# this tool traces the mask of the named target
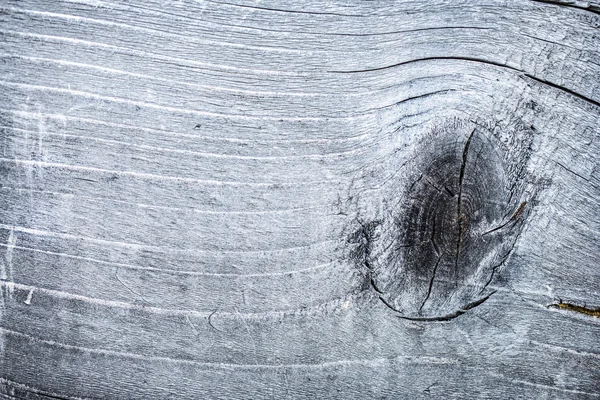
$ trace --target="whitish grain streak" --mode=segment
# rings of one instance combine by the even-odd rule
[[[253,210],[249,211],[237,210],[221,210],[223,211],[199,209],[192,206],[187,207],[161,206],[151,204],[120,200],[115,199],[108,197],[97,197],[78,194],[45,190],[39,190],[27,187],[18,187],[2,186],[0,191],[10,191],[17,192],[21,195],[24,194],[29,196],[33,194],[49,195],[59,197],[66,199],[83,199],[90,200],[97,203],[103,203],[104,207],[108,203],[114,204],[133,205],[142,209],[157,210],[163,210],[187,212],[192,212],[200,214],[221,215],[263,215],[289,213],[295,213],[307,211],[327,211],[331,208],[329,204],[306,207],[291,208],[283,209],[271,208],[264,210]]]
[[[326,160],[330,158],[338,158],[342,156],[348,157],[364,151],[360,148],[354,149],[341,152],[329,153],[322,155],[306,155],[264,156],[251,156],[211,153],[152,146],[128,142],[81,135],[75,135],[62,132],[58,133],[50,132],[44,132],[45,137],[55,136],[61,138],[71,138],[82,139],[94,142],[121,145],[141,149],[156,151],[160,153],[167,153],[186,154],[210,158],[249,160],[286,160],[291,159],[322,160]],[[0,125],[0,128],[5,128],[26,133],[38,133],[38,131],[12,127],[7,125]]]
[[[77,256],[65,253],[48,251],[22,246],[12,246],[13,249],[57,256],[77,260],[88,261],[104,265],[115,266],[135,270],[143,270],[152,271],[176,275],[183,275],[217,277],[246,278],[251,278],[277,276],[284,276],[288,275],[314,272],[316,270],[323,269],[330,266],[334,266],[336,262],[330,262],[317,265],[312,267],[296,270],[259,273],[242,274],[228,273],[213,273],[188,270],[179,270],[163,268],[149,267],[138,265],[101,260],[89,257]],[[10,248],[9,244],[0,243],[0,247]]]
[[[166,247],[147,245],[136,243],[132,243],[116,241],[112,241],[57,232],[46,231],[37,229],[8,225],[4,224],[0,224],[0,228],[9,230],[11,229],[22,232],[35,235],[55,237],[77,241],[84,240],[89,242],[118,247],[126,247],[136,249],[158,249],[164,252],[181,253],[179,252],[204,254],[208,253],[223,254],[249,254],[253,253],[262,254],[285,252],[292,250],[297,250],[309,248],[328,242],[334,243],[334,240],[325,240],[305,245],[275,249],[263,250],[234,251],[222,249],[217,251],[196,249],[192,250],[179,250]]]
[[[342,138],[295,139],[288,139],[284,138],[278,139],[262,139],[257,140],[226,137],[214,136],[205,136],[161,129],[155,129],[120,123],[111,122],[89,118],[70,116],[62,114],[31,112],[20,110],[6,109],[0,108],[0,112],[8,113],[28,118],[33,118],[37,119],[43,116],[61,122],[66,121],[85,122],[110,127],[120,128],[137,131],[142,131],[154,134],[166,134],[179,137],[184,137],[196,140],[217,140],[227,142],[240,144],[257,143],[267,143],[270,145],[273,143],[281,143],[291,147],[295,145],[341,143],[362,140],[371,136],[370,134],[363,134],[355,136],[346,136]]]
[[[215,45],[219,46],[275,52],[286,53],[306,53],[306,51],[298,49],[266,46],[259,46],[229,42],[201,39],[197,36],[193,36],[193,40],[190,40],[190,36],[178,34],[163,30],[148,28],[110,21],[72,15],[27,9],[0,8],[0,10],[8,10],[13,13],[18,14],[32,15],[65,20],[80,23],[84,22],[90,25],[99,25],[105,29],[106,27],[117,28],[138,33],[142,35],[149,33],[182,41],[190,42],[196,44]]]
[[[42,167],[57,168],[62,168],[72,170],[92,172],[96,172],[121,176],[132,176],[140,178],[145,178],[151,180],[174,181],[196,183],[209,185],[224,186],[228,185],[233,186],[253,186],[260,187],[289,186],[303,186],[307,185],[332,184],[332,188],[336,183],[336,181],[306,181],[266,182],[250,182],[228,181],[206,180],[182,177],[160,175],[130,171],[122,171],[74,165],[33,160],[0,158],[0,162],[12,163]]]
[[[115,52],[119,51],[142,58],[149,58],[150,54],[158,63],[173,64],[177,65],[186,64],[191,67],[197,67],[206,69],[230,71],[246,75],[251,74],[273,76],[298,76],[299,73],[274,70],[243,68],[210,63],[189,59],[168,56],[146,51],[142,51],[131,48],[112,45],[80,39],[26,32],[7,30],[0,30],[0,33],[7,34],[11,34],[16,36],[32,38],[49,42],[55,41],[85,47],[94,47],[109,50],[108,57],[111,52]]]
[[[16,58],[30,61],[38,64],[47,63],[51,63],[64,66],[71,66],[86,69],[96,70],[106,74],[122,75],[139,78],[151,81],[163,82],[171,85],[176,84],[189,88],[200,88],[214,92],[225,92],[239,94],[244,94],[254,96],[271,96],[294,97],[333,97],[329,94],[320,92],[285,92],[254,90],[246,90],[238,88],[231,88],[193,83],[170,78],[162,78],[156,75],[151,75],[143,74],[91,64],[63,60],[51,58],[26,56],[18,54],[8,53],[0,53],[0,58]],[[356,97],[365,94],[375,94],[383,91],[385,89],[380,89],[358,93],[350,93],[344,94],[344,97]]]
[[[537,387],[537,388],[550,390],[562,392],[564,393],[579,394],[596,397],[600,397],[600,394],[578,390],[572,389],[568,389],[555,386],[548,385],[536,383],[512,377],[509,378],[501,374],[494,373],[490,373],[491,375],[496,377],[510,380],[511,383],[520,383],[529,386]]]
[[[458,364],[457,360],[442,357],[424,356],[401,356],[386,358],[362,359],[353,359],[341,360],[310,364],[236,364],[209,362],[202,362],[168,357],[154,356],[147,356],[134,353],[84,347],[65,344],[43,339],[27,334],[10,329],[0,327],[0,330],[5,334],[19,336],[27,339],[33,342],[42,343],[49,346],[58,347],[70,350],[81,351],[109,356],[163,362],[177,363],[193,365],[201,367],[208,367],[226,369],[283,369],[287,368],[292,369],[322,369],[340,366],[382,366],[390,362],[397,362],[409,364],[419,364],[423,365],[434,364]]]
[[[0,281],[0,287],[5,287],[11,292],[16,289],[28,292],[34,290],[35,292],[61,299],[76,301],[112,308],[129,309],[134,309],[153,314],[171,316],[192,316],[200,318],[207,318],[214,313],[214,310],[204,312],[193,310],[173,309],[147,305],[140,305],[119,301],[102,299],[75,294],[68,292],[45,288],[8,281]],[[263,319],[266,317],[274,317],[278,318],[295,314],[300,311],[316,310],[319,311],[321,307],[327,305],[340,308],[348,299],[356,297],[355,295],[349,294],[340,298],[335,298],[325,302],[296,309],[273,310],[257,312],[238,311],[232,312],[224,310],[219,310],[219,316],[228,318],[234,320],[241,316],[245,319]]]
[[[136,106],[177,113],[188,114],[202,116],[228,118],[246,120],[259,120],[280,121],[284,120],[291,121],[320,121],[333,119],[340,120],[356,120],[370,115],[368,112],[358,113],[356,115],[346,116],[310,117],[297,117],[275,116],[264,115],[256,116],[250,116],[243,114],[228,114],[203,111],[192,109],[172,107],[147,102],[130,100],[118,97],[98,95],[94,93],[68,89],[47,86],[26,84],[1,80],[0,84],[5,86],[23,88],[31,90],[38,90],[44,92],[50,92],[66,94],[73,96],[78,96],[86,98]]]
[[[585,356],[600,359],[600,353],[593,353],[579,350],[575,350],[575,349],[551,344],[532,340],[530,340],[530,343],[543,348],[556,352],[567,352],[579,356]]]

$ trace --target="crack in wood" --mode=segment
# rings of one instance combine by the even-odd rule
[[[435,252],[439,255],[440,253],[440,251],[435,239],[436,227],[435,217],[434,219],[433,217],[432,226],[432,227],[430,239],[431,242]],[[438,257],[438,261],[439,263],[439,259]]]
[[[511,217],[504,223],[490,230],[483,233],[482,236],[495,232],[502,229],[512,222],[516,222],[516,221],[521,215],[524,210],[527,203],[526,201],[523,201],[515,211]]]
[[[497,291],[494,291],[489,294],[480,299],[479,299],[468,304],[460,310],[443,316],[429,317],[411,317],[400,315],[399,314],[398,318],[410,320],[415,321],[431,322],[440,321],[438,322],[450,321],[459,317],[469,311],[473,309],[486,302]]]
[[[455,268],[459,269],[458,268],[458,264],[460,253],[460,247],[462,242],[462,238],[464,231],[464,218],[462,214],[462,202],[463,184],[464,174],[466,166],[471,141],[475,132],[475,129],[473,129],[468,138],[465,144],[462,155],[462,162],[460,167],[459,176],[458,190],[457,207],[457,216],[458,234],[456,251],[455,264]]]
[[[332,70],[327,72],[332,73],[344,74],[359,73],[365,73],[389,69],[409,64],[427,61],[446,60],[457,60],[475,62],[492,65],[498,67],[506,68],[515,71],[520,72],[524,72],[523,70],[509,66],[508,65],[480,58],[472,57],[446,56],[445,57],[439,56],[437,57],[426,57],[410,60],[405,61],[398,63],[386,66],[372,68],[360,70]]]
[[[528,73],[524,73],[524,76],[539,83],[541,83],[569,94],[586,102],[600,108],[600,102],[597,101],[572,90],[558,84],[536,77]]]
[[[374,278],[371,278],[370,281],[371,286],[378,294],[382,294],[384,293],[380,290],[375,282]]]
[[[427,294],[419,308],[418,312],[421,313],[422,310],[425,304],[429,298],[431,294],[436,274],[437,269],[442,258],[444,254],[441,254],[435,264],[433,269],[432,276],[431,276],[428,289]]]
[[[119,268],[116,268],[115,273],[115,277],[119,283],[120,283],[133,294],[140,298],[143,302],[149,305],[151,305],[141,294],[137,292],[132,289],[121,280],[118,275]]]
[[[458,60],[481,63],[503,68],[522,73],[522,76],[526,77],[535,81],[546,85],[565,92],[571,95],[598,107],[600,107],[600,102],[560,85],[537,77],[520,69],[504,64],[484,59],[473,57],[468,57],[449,56],[445,57],[427,57],[416,59],[406,61],[386,66],[372,68],[360,70],[332,70],[327,72],[332,73],[342,74],[361,73],[365,73],[379,71],[393,68],[413,63],[428,61],[443,60]]]

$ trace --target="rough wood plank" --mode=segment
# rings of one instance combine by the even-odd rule
[[[600,18],[596,2],[541,0],[319,2],[315,1],[197,1],[3,0],[0,9],[0,397],[8,399],[285,398],[600,398],[600,245]]]

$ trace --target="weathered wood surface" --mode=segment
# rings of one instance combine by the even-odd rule
[[[600,8],[597,2],[547,1],[405,1],[198,1],[2,0],[0,10],[0,247],[0,397],[9,399],[306,398],[600,398]]]

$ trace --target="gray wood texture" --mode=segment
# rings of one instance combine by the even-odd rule
[[[600,3],[593,1],[466,0],[462,1],[170,0],[0,0],[0,398],[7,399],[401,399],[531,399],[592,399],[600,396]]]

